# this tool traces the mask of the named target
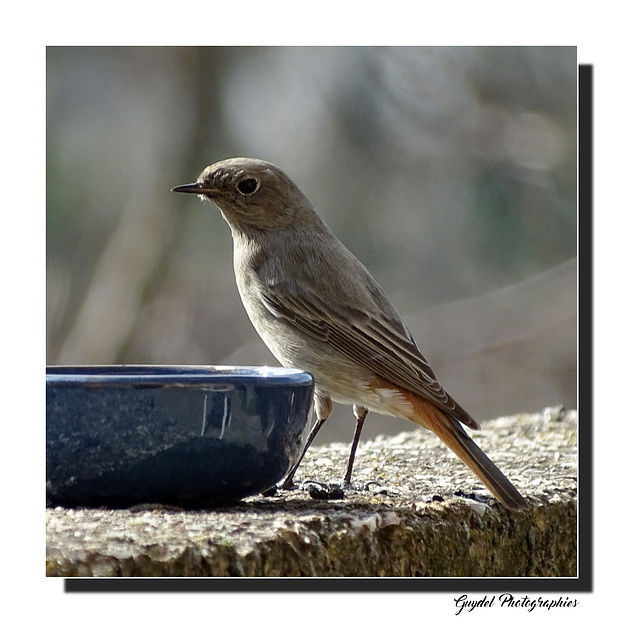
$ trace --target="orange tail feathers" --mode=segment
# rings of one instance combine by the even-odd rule
[[[506,507],[513,510],[527,509],[529,505],[514,486],[465,431],[461,425],[439,409],[422,399],[412,394],[411,402],[415,413],[410,419],[420,425],[431,430],[469,467],[486,486],[494,496],[498,500]]]

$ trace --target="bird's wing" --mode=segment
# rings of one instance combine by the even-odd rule
[[[333,305],[331,310],[322,299],[308,289],[288,284],[272,284],[262,292],[263,301],[271,312],[287,322],[298,331],[330,345],[342,354],[369,369],[382,378],[427,400],[461,422],[474,429],[480,429],[479,424],[461,407],[453,399],[436,379],[433,370],[416,345],[409,331],[398,317],[391,317],[382,310],[369,314],[359,309],[343,305]]]

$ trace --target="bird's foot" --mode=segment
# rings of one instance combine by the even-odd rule
[[[384,486],[378,481],[356,482],[350,482],[343,481],[341,485],[342,489],[346,491],[365,492],[380,495],[388,495],[389,491],[388,487]]]
[[[307,491],[311,497],[315,499],[327,500],[344,499],[344,491],[342,486],[334,483],[324,483],[313,481],[305,481],[300,485],[300,489]]]
[[[297,488],[297,485],[293,482],[293,478],[288,477],[279,485],[277,485],[277,488],[284,490],[292,490]]]

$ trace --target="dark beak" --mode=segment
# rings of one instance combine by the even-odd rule
[[[171,189],[172,192],[191,193],[196,194],[200,194],[208,192],[201,183],[192,183],[188,184],[177,186]]]

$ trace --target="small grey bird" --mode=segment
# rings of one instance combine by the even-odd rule
[[[195,183],[175,187],[172,191],[196,194],[218,206],[231,229],[234,246],[234,270],[240,296],[250,319],[265,344],[283,365],[308,371],[314,376],[316,421],[309,436],[304,452],[332,411],[332,402],[352,405],[357,421],[344,483],[350,484],[354,458],[364,421],[369,411],[405,418],[434,432],[484,483],[501,503],[512,510],[528,507],[524,498],[467,434],[462,425],[478,430],[480,426],[444,389],[387,296],[359,260],[337,239],[296,184],[277,166],[257,159],[235,158],[215,163],[204,169]],[[291,487],[298,462],[284,481],[282,487]]]

